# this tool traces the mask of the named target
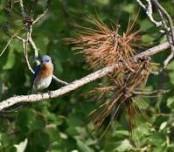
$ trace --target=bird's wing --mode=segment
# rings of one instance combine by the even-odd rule
[[[37,65],[34,69],[34,73],[33,80],[34,81],[39,72],[41,68],[41,65]]]

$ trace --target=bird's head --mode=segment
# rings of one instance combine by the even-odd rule
[[[41,64],[47,64],[52,63],[51,57],[47,55],[42,55],[44,56],[41,56],[40,60]]]

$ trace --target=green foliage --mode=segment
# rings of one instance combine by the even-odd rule
[[[146,98],[137,101],[142,106],[144,117],[137,120],[137,124],[132,135],[129,134],[126,120],[121,115],[102,138],[98,136],[97,131],[93,131],[93,127],[88,121],[88,114],[94,109],[96,100],[86,98],[86,94],[90,90],[98,83],[103,84],[101,80],[83,87],[64,96],[45,102],[36,103],[13,107],[11,112],[0,113],[0,151],[5,152],[13,152],[17,150],[19,151],[26,148],[26,152],[99,152],[128,152],[126,151],[170,152],[174,151],[174,97],[173,93],[174,89],[174,63],[172,62],[164,72],[157,76],[151,76],[148,82],[149,88],[156,89],[166,89],[170,91],[167,94],[153,98]],[[53,0],[49,2],[48,13],[42,21],[34,26],[33,31],[33,38],[39,50],[40,54],[49,54],[53,59],[55,66],[55,73],[59,78],[70,82],[84,76],[92,71],[85,62],[83,56],[72,51],[71,48],[64,43],[63,39],[75,35],[78,30],[75,24],[83,26],[88,26],[87,20],[89,16],[100,16],[103,21],[112,27],[117,22],[119,22],[121,31],[125,31],[129,19],[133,20],[137,15],[139,8],[136,1],[130,0],[58,0]],[[27,68],[23,54],[23,50],[21,41],[14,39],[4,53],[0,58],[0,99],[2,100],[11,96],[22,94],[29,94],[32,83],[32,75]],[[19,31],[21,37],[25,36],[25,32],[23,29],[23,22],[18,1],[8,0],[0,0],[0,33],[1,37],[0,42],[0,50],[3,50],[7,42],[14,33]],[[135,26],[142,34],[142,44],[139,44],[141,48],[148,47],[164,41],[164,37],[162,37],[158,30],[147,18],[144,12],[140,10],[139,16]],[[35,18],[39,14],[43,12],[47,4],[45,0],[39,0],[37,1],[25,1],[25,8],[28,13]],[[173,17],[174,16],[173,7],[173,2],[167,0],[162,3]],[[154,60],[162,63],[168,53],[163,53],[154,57]],[[54,81],[49,89],[56,89],[61,86]],[[34,53],[31,47],[29,50],[30,62],[32,63]]]

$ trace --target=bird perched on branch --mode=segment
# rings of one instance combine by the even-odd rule
[[[46,55],[43,55],[40,59],[40,65],[36,66],[35,70],[34,77],[32,92],[37,92],[42,90],[48,88],[51,83],[53,77],[53,73],[54,67],[50,56]]]

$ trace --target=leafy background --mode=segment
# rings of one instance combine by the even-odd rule
[[[164,95],[153,98],[142,98],[137,100],[147,117],[137,120],[137,126],[133,131],[132,137],[130,135],[125,117],[120,116],[119,120],[114,122],[104,137],[100,138],[89,122],[88,114],[94,109],[96,101],[86,97],[87,92],[93,88],[97,84],[103,82],[100,80],[96,81],[66,95],[49,101],[26,105],[22,105],[22,108],[14,107],[8,111],[0,114],[0,151],[5,152],[13,152],[15,151],[22,152],[22,146],[28,152],[89,152],[111,152],[140,151],[155,152],[174,151],[174,98],[173,94],[174,86],[174,63],[172,62],[167,69],[158,75],[152,75],[149,79],[148,84],[148,88],[153,89],[167,89],[169,92]],[[33,38],[41,54],[47,54],[52,57],[55,67],[55,74],[60,78],[69,82],[80,78],[92,72],[88,65],[85,62],[83,56],[72,51],[70,46],[66,45],[62,39],[73,36],[77,33],[78,29],[75,25],[88,26],[87,19],[91,16],[98,16],[106,23],[111,26],[119,22],[121,32],[125,31],[129,19],[134,19],[139,11],[139,16],[135,27],[140,30],[142,34],[142,40],[141,49],[143,50],[166,40],[159,32],[157,28],[148,20],[144,12],[140,10],[138,4],[133,0],[53,0],[49,2],[48,12],[45,18],[33,27]],[[20,41],[14,39],[11,44],[5,52],[0,58],[0,99],[2,100],[11,96],[22,94],[29,94],[32,86],[32,75],[27,68],[23,55],[23,49]],[[2,50],[12,35],[23,27],[22,18],[18,1],[4,0],[0,0],[0,50]],[[24,1],[25,8],[29,14],[35,18],[46,9],[46,0],[31,0],[29,1]],[[166,0],[161,2],[173,18],[174,16],[173,7],[174,1]],[[153,56],[154,61],[162,64],[168,53],[166,52]],[[62,86],[53,81],[49,89],[56,89]],[[31,48],[29,54],[31,63],[33,59],[33,52]],[[24,37],[24,31],[19,34]]]

